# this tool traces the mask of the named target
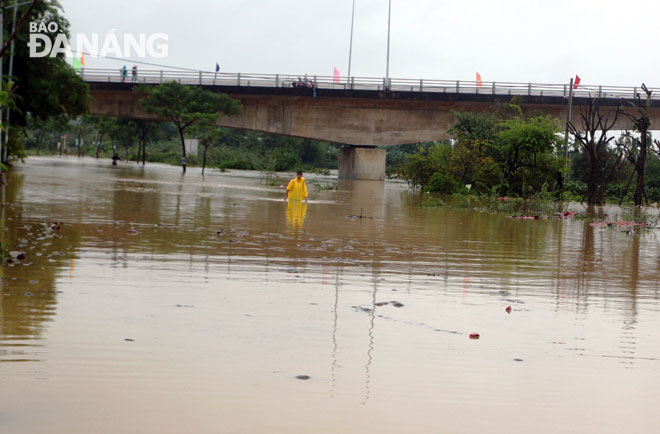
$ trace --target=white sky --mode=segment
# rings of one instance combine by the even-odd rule
[[[660,0],[392,0],[390,60],[390,78],[474,80],[477,70],[485,81],[564,83],[579,73],[583,85],[605,85],[638,86],[643,82],[652,87],[660,86],[660,60],[656,18],[660,16]],[[101,42],[112,28],[116,34],[167,33],[169,40],[169,56],[164,59],[134,59],[175,66],[212,71],[217,60],[223,72],[331,75],[335,66],[343,76],[347,74],[352,0],[112,0],[61,0],[65,15],[71,21],[71,33],[98,34]],[[385,77],[386,64],[388,0],[356,0],[351,75],[363,77]],[[131,68],[132,62],[110,61],[86,57],[87,67],[120,67],[124,62]]]

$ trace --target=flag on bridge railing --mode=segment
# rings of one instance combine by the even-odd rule
[[[573,88],[576,89],[578,88],[578,84],[579,85],[581,80],[579,76],[578,77],[577,73],[574,82],[574,84]]]
[[[335,83],[339,83],[340,81],[340,74],[339,70],[335,67],[334,68],[334,73],[333,82]]]
[[[75,69],[80,69],[81,67],[81,63],[79,59],[74,57],[72,60],[72,67]]]
[[[84,52],[82,52],[80,62],[83,67],[85,66]]]
[[[216,73],[219,72],[220,68],[219,63],[216,62],[215,71]]]
[[[482,87],[482,79],[481,75],[477,72],[476,73],[476,86],[478,87]]]

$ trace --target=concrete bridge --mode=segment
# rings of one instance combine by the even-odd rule
[[[300,81],[297,76],[257,74],[234,74],[192,71],[140,70],[135,80],[130,75],[122,80],[119,70],[103,70],[81,69],[80,74],[89,85],[92,97],[91,113],[95,115],[117,116],[133,118],[151,118],[139,105],[138,95],[130,90],[138,83],[156,84],[172,80],[227,94],[242,102],[242,114],[235,116],[220,116],[218,126],[258,131],[319,140],[343,145],[339,155],[339,177],[353,179],[385,179],[385,150],[379,147],[449,139],[448,130],[454,122],[452,111],[489,112],[496,101],[506,101],[518,95],[522,109],[529,113],[543,113],[556,117],[562,129],[567,116],[569,90],[566,84],[505,83],[462,81],[364,78],[308,77],[310,87],[292,86]],[[572,121],[580,126],[580,106],[593,96],[600,96],[602,107],[629,107],[634,95],[643,91],[631,87],[581,86],[573,91]],[[621,115],[613,129],[632,129],[631,120]],[[653,103],[652,122],[660,122],[660,98]]]

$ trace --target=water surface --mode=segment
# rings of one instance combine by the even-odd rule
[[[177,167],[125,163],[113,169],[108,161],[68,158],[31,158],[13,169],[3,190],[2,241],[11,250],[25,252],[26,259],[2,268],[0,300],[0,432],[5,433],[418,433],[658,433],[656,408],[660,400],[659,240],[656,232],[593,226],[586,219],[515,220],[502,215],[419,206],[420,198],[397,182],[347,182],[328,190],[334,178],[309,176],[310,202],[284,204],[283,191],[250,172],[209,172],[204,178],[193,168],[183,177]],[[613,220],[622,211],[610,207],[604,210]]]

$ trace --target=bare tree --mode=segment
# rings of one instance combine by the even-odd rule
[[[632,121],[634,130],[638,132],[640,136],[638,138],[628,134],[630,141],[622,141],[619,145],[623,150],[627,159],[633,167],[636,177],[636,186],[633,198],[634,206],[641,206],[644,198],[644,177],[646,161],[649,148],[648,137],[648,132],[651,126],[651,122],[649,116],[649,110],[651,106],[652,91],[643,83],[641,86],[646,95],[646,100],[643,104],[640,94],[635,95],[635,103],[631,105],[636,109],[637,113],[623,113]]]
[[[567,123],[569,132],[574,138],[575,142],[581,146],[586,166],[587,198],[587,205],[602,205],[604,201],[604,195],[607,185],[615,176],[623,160],[623,154],[607,147],[613,136],[608,137],[609,130],[614,126],[619,114],[619,109],[611,109],[605,115],[601,113],[600,98],[590,98],[588,103],[581,106],[581,125],[579,129],[571,122]]]

